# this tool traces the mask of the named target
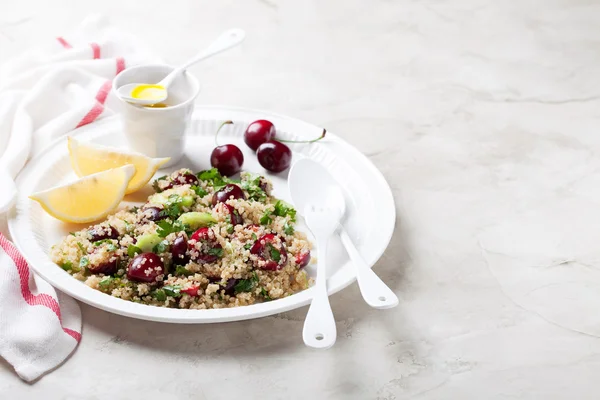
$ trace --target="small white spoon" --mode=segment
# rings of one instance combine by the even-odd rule
[[[191,66],[199,62],[224,51],[242,42],[245,37],[245,32],[240,29],[231,29],[222,34],[207,48],[181,66],[175,69],[159,82],[155,84],[141,83],[131,83],[118,88],[117,93],[119,97],[128,102],[141,105],[150,105],[160,103],[166,100],[168,96],[168,89],[177,76]],[[134,97],[132,93],[137,88],[138,93],[144,98]]]
[[[365,302],[370,306],[377,309],[383,309],[395,307],[399,302],[398,298],[394,293],[372,270],[364,260],[351,240],[343,225],[343,216],[346,210],[344,192],[337,182],[323,166],[309,159],[301,159],[292,166],[289,175],[289,187],[292,200],[298,210],[302,210],[311,202],[325,203],[339,212],[341,217],[338,231],[342,242],[355,268],[358,285]]]

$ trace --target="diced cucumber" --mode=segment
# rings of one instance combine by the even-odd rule
[[[136,238],[137,240],[135,246],[142,250],[142,252],[151,252],[156,245],[160,243],[163,239],[157,234],[145,234]]]
[[[189,226],[193,229],[197,229],[201,227],[207,227],[217,222],[210,213],[200,212],[188,212],[181,215],[177,220]]]
[[[192,206],[194,202],[194,198],[191,196],[183,196],[181,201],[181,205],[185,207],[190,207]]]

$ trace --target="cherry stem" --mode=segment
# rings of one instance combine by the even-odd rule
[[[288,140],[284,140],[277,138],[276,139],[277,141],[287,143],[311,143],[316,142],[324,138],[326,134],[326,129],[323,129],[322,135],[317,138],[310,140],[300,141]]]
[[[217,137],[220,131],[223,127],[224,126],[229,124],[233,124],[233,121],[229,120],[228,120],[226,121],[225,121],[220,125],[215,134],[215,146],[219,146],[217,139]]]

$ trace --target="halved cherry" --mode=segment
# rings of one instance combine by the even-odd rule
[[[227,184],[213,195],[212,204],[213,206],[220,202],[225,202],[231,198],[236,199],[244,199],[246,198],[244,193],[240,187],[234,184]]]
[[[193,297],[198,296],[199,287],[197,286],[191,286],[191,287],[179,290],[181,291],[179,292],[185,293]]]
[[[194,232],[191,237],[190,242],[188,242],[191,252],[191,260],[202,263],[212,263],[222,256],[223,251],[222,246],[218,243],[212,230],[207,227],[203,227]],[[200,249],[196,246],[197,242],[201,244]]]
[[[235,208],[229,205],[225,204],[224,205],[229,213],[230,217],[231,224],[235,226],[235,225],[239,225],[243,224],[243,219],[239,214]]]
[[[118,232],[112,225],[96,225],[88,230],[89,238],[90,241],[93,242],[108,239],[116,239],[120,236]]]
[[[131,280],[141,282],[153,282],[157,280],[159,276],[164,274],[164,264],[160,257],[154,253],[148,252],[139,254],[132,259],[129,264],[127,270],[127,277]]]
[[[295,258],[296,266],[301,269],[302,268],[306,267],[309,263],[311,259],[311,255],[309,251],[297,254]]]
[[[253,245],[250,250],[250,253],[258,256],[258,260],[256,263],[256,267],[268,270],[277,270],[282,268],[287,261],[287,253],[281,240],[278,236],[271,234],[266,234],[259,238]]]
[[[235,278],[230,278],[223,287],[224,293],[228,295],[233,296],[235,293],[235,287],[237,284],[239,280]]]
[[[171,188],[188,184],[194,186],[198,186],[199,182],[198,178],[192,172],[188,171],[182,171],[177,173],[169,178],[169,183],[161,189],[164,190],[171,189]]]

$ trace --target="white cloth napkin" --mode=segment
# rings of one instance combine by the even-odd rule
[[[5,64],[0,72],[0,183],[9,185],[31,156],[43,149],[48,143],[76,128],[113,114],[116,103],[110,96],[111,81],[118,72],[135,64],[158,61],[133,37],[110,26],[104,17],[94,16],[87,19],[70,35],[49,40],[41,46]],[[0,356],[10,363],[23,380],[32,381],[61,364],[77,346],[81,337],[81,314],[78,304],[71,298],[59,292],[32,272],[25,259],[8,239],[7,234],[0,231]]]

